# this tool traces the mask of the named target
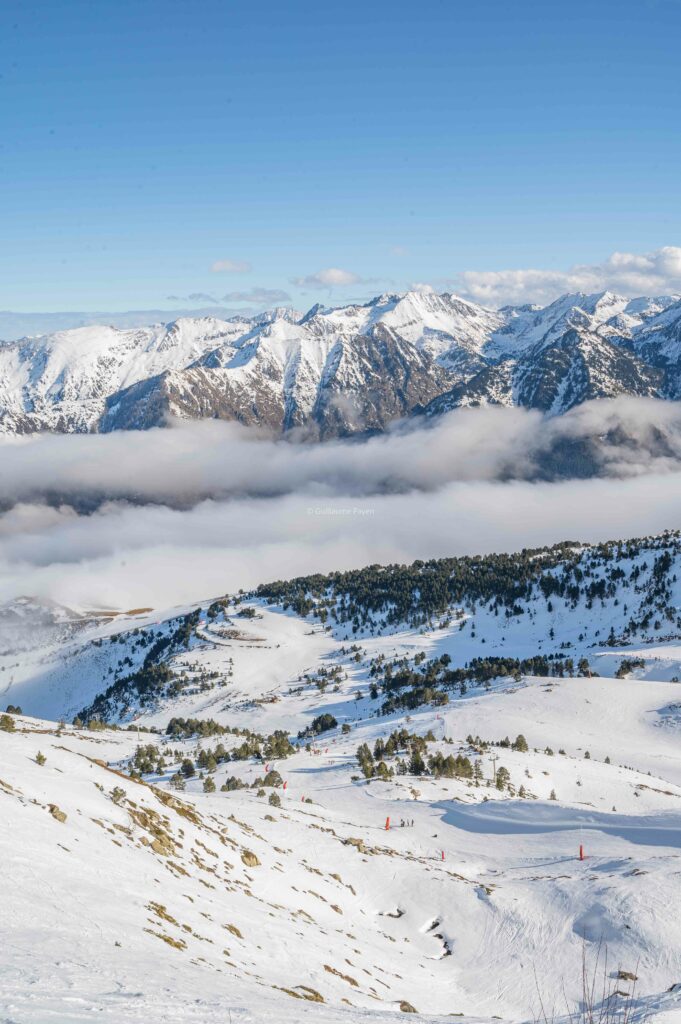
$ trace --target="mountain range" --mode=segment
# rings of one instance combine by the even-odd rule
[[[0,432],[11,435],[47,431],[68,433],[144,429],[165,424],[171,418],[219,418],[262,427],[276,434],[298,431],[305,436],[325,438],[380,432],[397,418],[432,416],[460,407],[494,404],[526,407],[556,416],[585,401],[623,394],[671,399],[681,396],[681,300],[679,296],[627,298],[609,292],[565,295],[547,306],[527,305],[488,309],[449,293],[414,292],[380,295],[366,304],[327,308],[316,304],[305,314],[284,307],[253,317],[183,317],[168,323],[133,328],[93,325],[0,343]]]

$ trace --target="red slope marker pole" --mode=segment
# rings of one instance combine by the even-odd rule
[[[386,819],[385,826],[385,830],[388,831],[390,830],[390,817],[387,817]]]
[[[441,853],[441,860],[444,861],[445,859],[445,854],[444,849]]]
[[[583,846],[584,845],[580,844],[579,851],[579,857],[580,861],[584,861],[584,851]]]

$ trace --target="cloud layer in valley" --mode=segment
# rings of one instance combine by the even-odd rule
[[[460,410],[427,430],[401,429],[366,442],[296,445],[247,432],[231,423],[191,423],[146,433],[49,437],[3,442],[0,487],[0,601],[28,593],[78,607],[164,606],[192,601],[274,578],[381,562],[533,546],[565,539],[594,540],[651,532],[678,526],[681,503],[681,411],[672,403],[623,399],[583,406],[561,419],[545,422],[537,414],[515,409]],[[606,478],[552,482],[536,478],[544,455],[557,444],[582,442],[599,436],[598,459]],[[618,443],[608,443],[608,435],[621,437]]]

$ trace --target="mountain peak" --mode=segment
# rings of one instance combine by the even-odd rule
[[[171,322],[133,328],[92,325],[0,346],[0,433],[15,434],[40,431],[85,432],[163,425],[168,414],[191,419],[211,417],[265,426],[276,431],[310,425],[323,434],[385,429],[393,418],[413,414],[416,394],[422,406],[456,389],[455,404],[492,400],[521,405],[534,402],[539,389],[520,391],[513,382],[518,377],[536,379],[531,369],[563,379],[566,388],[541,407],[553,409],[587,395],[650,394],[673,398],[681,393],[681,306],[676,297],[628,299],[611,292],[567,293],[543,308],[532,304],[491,310],[453,293],[412,289],[404,293],[386,292],[365,303],[327,308],[318,302],[304,314],[284,305],[254,317],[181,316]],[[572,360],[568,334],[571,329],[593,339]],[[599,385],[590,392],[572,383],[582,371]],[[338,412],[344,402],[353,414],[343,419]],[[398,381],[414,383],[413,391],[396,388]]]
[[[324,305],[320,303],[315,303],[302,317],[298,322],[301,325],[305,324],[319,314],[325,311]]]

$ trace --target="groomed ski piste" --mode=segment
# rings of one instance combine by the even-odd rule
[[[390,1022],[415,1011],[423,1020],[563,1020],[581,1008],[583,960],[596,978],[595,1003],[609,1020],[681,1021],[681,643],[670,615],[621,641],[622,624],[653,577],[660,550],[617,560],[624,573],[618,588],[587,610],[583,602],[533,596],[516,616],[494,614],[490,602],[452,606],[452,614],[422,624],[325,622],[262,596],[242,595],[188,609],[105,616],[55,614],[34,648],[17,632],[0,657],[2,704],[22,708],[0,734],[0,791],[3,892],[0,917],[0,1019],[21,1024],[152,1021],[251,1024]],[[452,670],[482,656],[530,658],[542,651],[573,659],[573,674],[536,676],[515,672],[448,690],[448,700],[380,713],[386,694],[371,695],[387,663],[413,668],[449,655]],[[188,614],[192,625],[166,653],[171,688],[137,702],[129,693],[106,724],[72,720],[114,681],[139,668],[152,642],[173,635]],[[679,605],[676,553],[666,569],[668,608]],[[427,771],[437,756],[460,758],[461,771]],[[249,739],[258,734],[261,757],[240,749]],[[401,732],[397,752],[375,748]],[[34,608],[21,602],[13,612],[14,624]],[[373,754],[364,772],[357,753],[365,745]],[[320,715],[331,715],[336,725],[314,731]],[[410,759],[416,737],[425,771]],[[590,674],[577,674],[583,658]]]

